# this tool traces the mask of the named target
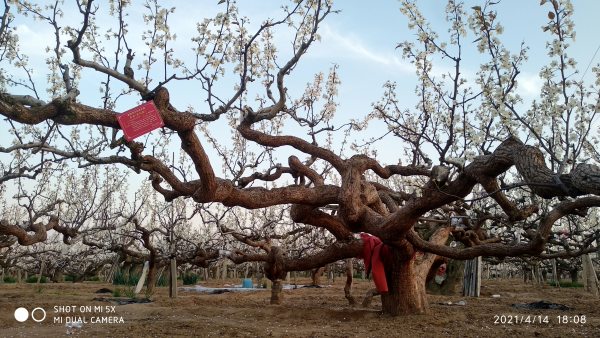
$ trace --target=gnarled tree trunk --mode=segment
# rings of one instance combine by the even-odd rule
[[[405,243],[394,246],[389,246],[389,256],[383,260],[388,287],[388,292],[381,295],[382,299],[382,307],[383,313],[393,316],[415,314],[424,314],[428,312],[428,307],[426,289],[426,281],[427,275],[431,267],[438,256],[431,253],[416,252],[411,244]],[[448,228],[440,228],[430,237],[429,242],[438,244],[445,243],[450,233]]]
[[[271,299],[270,304],[276,305],[281,304],[283,300],[282,283],[283,279],[285,279],[287,272],[284,267],[283,255],[283,251],[278,246],[274,246],[270,249],[268,260],[264,266],[266,277],[272,282],[271,295]]]
[[[382,307],[383,313],[393,316],[413,314],[422,314],[427,313],[428,309],[425,281],[426,277],[426,272],[422,273],[422,266],[417,266],[414,255],[409,257],[400,249],[394,247],[390,247],[390,259],[385,261],[385,269],[387,282],[389,292],[381,294],[382,300]]]
[[[158,269],[156,257],[155,255],[151,254],[149,260],[149,266],[147,279],[146,290],[147,295],[153,295],[156,284],[158,275]]]
[[[321,280],[322,275],[325,270],[325,267],[320,267],[316,269],[313,269],[311,272],[311,277],[312,281],[311,286],[320,286]]]

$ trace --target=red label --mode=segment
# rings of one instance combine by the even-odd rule
[[[131,109],[117,116],[118,121],[124,133],[126,140],[130,141],[153,130],[164,126],[164,123],[157,109],[152,101],[149,101],[141,105]]]

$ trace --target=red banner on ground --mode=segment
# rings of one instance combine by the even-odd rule
[[[157,108],[156,108],[152,100],[141,105],[131,109],[117,116],[118,121],[124,133],[126,140],[130,141],[153,130],[164,126],[164,123]]]

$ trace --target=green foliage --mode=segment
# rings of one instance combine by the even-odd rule
[[[112,293],[113,297],[127,297],[133,299],[137,298],[137,296],[135,293],[135,287],[133,286],[127,286],[123,288],[115,288]]]
[[[149,300],[152,299],[153,296],[155,292],[155,289],[151,291],[148,290],[148,288],[146,288],[145,293],[145,299]]]
[[[3,280],[5,284],[6,283],[16,283],[17,279],[15,277],[9,276],[5,276]]]
[[[37,283],[38,279],[38,276],[34,275],[31,276],[30,276],[26,279],[26,283]],[[46,283],[47,281],[47,280],[46,276],[42,276],[40,280],[40,283]]]
[[[137,294],[135,292],[135,287],[131,286],[130,286],[124,289],[124,295],[129,298],[133,299],[137,298]]]
[[[93,276],[88,278],[84,279],[87,281],[100,281],[100,277],[98,276]]]
[[[67,275],[64,277],[64,281],[67,282],[73,282],[75,278],[73,275]]]
[[[112,295],[114,296],[112,297],[121,297],[121,289],[119,288],[115,288],[113,291]]]
[[[113,285],[128,285],[132,286],[137,284],[140,278],[140,274],[135,274],[131,273],[128,275],[124,273],[125,272],[120,269],[118,269],[115,273],[113,279]]]
[[[578,282],[566,281],[560,281],[559,283],[560,287],[571,288],[582,288],[583,286],[583,284]],[[548,285],[556,287],[556,282],[554,281],[547,281]]]
[[[122,269],[117,269],[113,277],[113,285],[117,285],[136,286],[139,281],[141,277],[141,273],[130,273],[128,277]],[[156,282],[156,286],[168,286],[168,276],[164,274],[158,278]],[[100,280],[97,276],[94,280]]]
[[[354,273],[353,275],[353,279],[358,279],[362,280],[363,278],[362,273]]]
[[[169,282],[169,279],[167,274],[162,274],[158,279],[156,283],[157,286],[161,287],[168,286]]]
[[[198,283],[199,277],[197,274],[193,273],[186,273],[182,275],[183,284],[186,285],[194,285]]]

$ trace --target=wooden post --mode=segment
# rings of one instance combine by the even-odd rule
[[[597,298],[599,295],[599,284],[591,258],[589,254],[581,255],[582,260],[583,270],[583,278],[584,286],[585,290],[593,294]]]
[[[555,286],[560,287],[559,277],[558,274],[556,258],[555,258],[551,261],[553,261],[552,266],[552,272]]]
[[[169,297],[172,298],[176,298],[177,296],[177,271],[176,258],[174,257],[170,259],[170,280]]]
[[[169,298],[177,298],[177,267],[175,255],[175,247],[176,249],[175,242],[174,233],[173,229],[170,229],[169,234],[169,244],[170,248],[169,249],[171,257],[170,257],[169,292]]]
[[[463,287],[463,296],[480,297],[481,277],[481,270],[482,260],[481,256],[471,260],[466,261],[464,270]]]
[[[335,282],[335,276],[336,278],[335,273],[336,275],[335,266],[332,264],[330,264],[330,266],[332,277],[332,284],[336,283]]]

